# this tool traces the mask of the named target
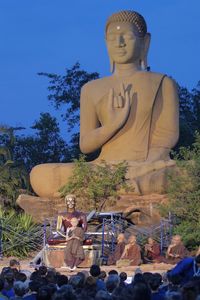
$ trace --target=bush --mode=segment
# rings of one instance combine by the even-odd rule
[[[78,205],[80,209],[89,210],[95,209],[97,210],[101,210],[107,200],[113,201],[118,194],[121,189],[130,190],[130,187],[127,182],[125,177],[127,170],[127,164],[123,162],[116,164],[109,164],[104,161],[98,164],[94,164],[86,162],[84,155],[81,155],[79,159],[74,161],[75,165],[72,176],[69,179],[68,183],[62,187],[60,191],[63,197],[69,193],[75,193],[79,200]]]
[[[181,147],[178,154],[175,156],[177,164],[177,169],[169,175],[168,184],[168,193],[169,201],[166,206],[161,206],[161,212],[165,217],[169,211],[175,216],[175,220],[174,233],[180,234],[182,236],[185,243],[189,248],[193,248],[200,244],[200,136],[197,132],[196,135],[195,143],[193,143],[191,147]]]
[[[1,233],[2,249],[3,255],[8,256],[13,256],[21,258],[27,257],[31,253],[29,252],[37,250],[41,247],[43,239],[43,232],[41,226],[36,224],[32,221],[32,217],[24,213],[17,213],[13,210],[9,210],[5,211],[0,208],[0,217]]]

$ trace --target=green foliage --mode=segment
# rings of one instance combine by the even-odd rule
[[[65,108],[65,113],[62,114],[63,119],[66,120],[70,130],[75,128],[73,127],[79,123],[79,118],[80,96],[80,92],[83,85],[90,81],[98,78],[99,74],[95,72],[89,73],[84,70],[80,68],[80,65],[77,61],[71,69],[66,69],[66,75],[60,75],[42,72],[37,74],[45,76],[49,79],[49,85],[48,89],[50,92],[48,98],[57,110],[58,109]]]
[[[200,131],[200,81],[199,81],[196,87],[190,91],[185,87],[179,87],[180,110],[180,136],[179,141],[175,148],[177,152],[181,146],[185,146],[186,147],[191,145],[195,140],[195,133],[196,131]]]
[[[8,206],[15,207],[15,203],[16,199],[22,190],[28,190],[29,186],[28,175],[24,165],[14,161],[14,149],[16,140],[14,132],[23,128],[16,128],[1,126],[0,131],[1,140],[0,147],[0,202],[4,205]]]
[[[39,120],[35,121],[32,127],[31,127],[34,131],[34,135],[18,137],[17,138],[15,150],[15,156],[17,160],[23,160],[26,167],[29,172],[33,166],[43,163],[70,161],[70,155],[67,144],[60,135],[59,125],[55,117],[53,117],[48,113],[41,113]]]
[[[108,164],[104,161],[98,164],[94,164],[86,162],[84,155],[81,155],[79,159],[74,161],[75,165],[72,176],[69,178],[69,182],[64,186],[60,190],[63,196],[67,195],[69,193],[75,193],[80,202],[79,203],[79,208],[86,210],[89,210],[93,209],[100,210],[102,209],[107,199],[114,199],[118,194],[121,189],[129,190],[131,188],[127,183],[125,177],[127,169],[127,164],[123,162],[116,164]]]
[[[189,247],[194,247],[200,243],[200,136],[197,132],[195,141],[191,147],[181,147],[179,152],[176,156],[176,158],[178,169],[169,176],[168,189],[168,194],[169,200],[168,205],[161,207],[161,212],[164,216],[170,211],[176,218],[176,222],[175,226],[174,231],[182,235],[185,242]]]
[[[17,213],[13,210],[9,210],[5,211],[0,207],[0,222],[2,234],[2,248],[4,256],[13,256],[21,258],[27,257],[30,253],[32,251],[38,250],[42,244],[42,230],[41,225],[38,225],[33,222],[31,216],[23,213]]]

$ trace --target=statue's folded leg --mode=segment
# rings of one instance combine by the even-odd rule
[[[152,163],[148,163],[146,162],[139,167],[129,166],[127,177],[129,180],[131,184],[132,180],[134,184],[137,183],[138,189],[141,195],[153,193],[161,193],[161,194],[166,192],[167,182],[168,173],[176,167],[175,162],[175,161],[170,160],[168,161],[159,161]]]
[[[40,196],[41,197],[56,197],[60,188],[67,183],[68,179],[72,174],[73,166],[74,168],[74,163],[49,163],[45,164],[37,165],[37,166],[33,168],[30,174],[30,180],[32,187],[36,194]]]

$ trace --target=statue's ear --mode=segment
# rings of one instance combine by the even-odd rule
[[[146,70],[148,68],[148,64],[147,59],[149,47],[150,45],[151,35],[150,33],[146,33],[145,37],[144,38],[144,45],[141,58],[141,65],[142,69]]]
[[[110,72],[113,73],[115,69],[115,63],[112,59],[111,57],[110,60]]]

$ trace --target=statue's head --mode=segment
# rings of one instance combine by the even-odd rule
[[[75,208],[76,204],[76,199],[75,195],[71,194],[69,194],[65,196],[65,203],[67,207],[67,208],[71,209]]]
[[[121,11],[110,16],[107,21],[106,26],[106,40],[108,51],[110,57],[111,63],[114,67],[114,63],[122,64],[133,63],[138,63],[141,67],[141,69],[147,69],[147,55],[150,42],[150,35],[147,31],[147,26],[145,21],[143,17],[138,13],[134,11],[130,11]],[[112,65],[111,70],[113,71]]]

